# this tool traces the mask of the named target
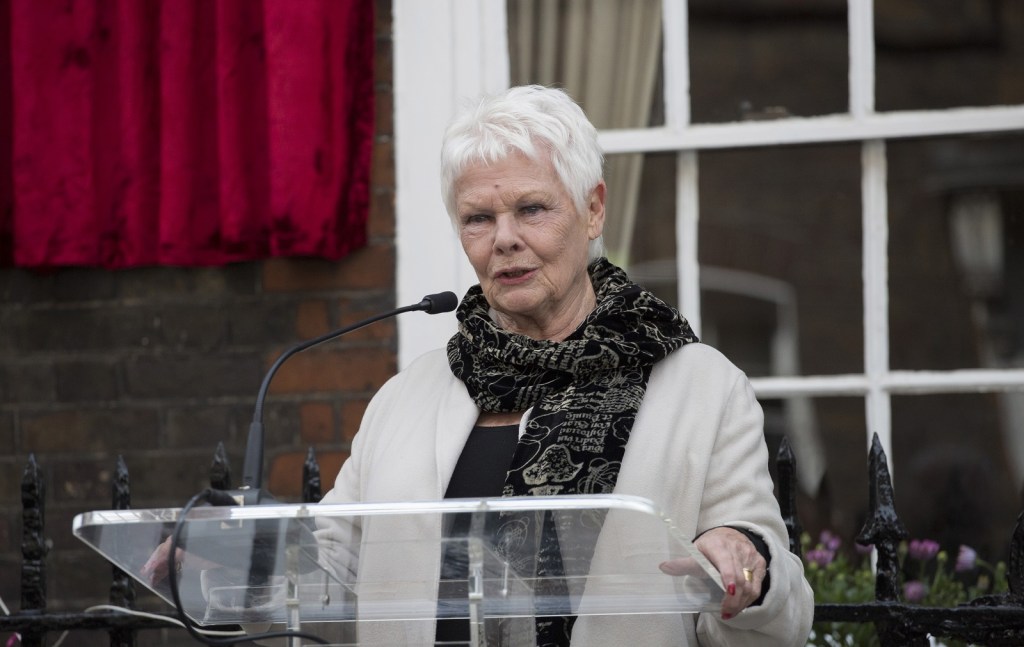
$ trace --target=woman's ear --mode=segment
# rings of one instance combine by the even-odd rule
[[[599,183],[592,191],[588,199],[588,235],[591,241],[602,235],[605,215],[606,182],[602,179]]]

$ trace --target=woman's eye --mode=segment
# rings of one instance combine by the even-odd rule
[[[543,205],[537,204],[532,204],[526,206],[521,209],[522,212],[528,214],[535,214],[540,212],[544,209]]]
[[[489,219],[489,216],[485,214],[471,214],[463,218],[466,225],[481,224],[485,222]]]

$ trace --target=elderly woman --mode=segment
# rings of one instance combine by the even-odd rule
[[[421,500],[454,497],[611,493],[643,496],[658,505],[719,571],[726,592],[719,612],[712,614],[555,618],[537,622],[538,645],[802,645],[809,632],[814,602],[799,559],[791,553],[769,475],[760,408],[745,375],[714,349],[700,343],[680,313],[637,285],[601,255],[606,191],[596,130],[579,108],[563,91],[528,85],[485,99],[457,117],[446,132],[441,155],[443,199],[462,245],[480,283],[465,294],[457,311],[459,329],[444,350],[428,353],[389,381],[371,401],[348,459],[324,502]]]

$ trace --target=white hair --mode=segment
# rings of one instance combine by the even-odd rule
[[[441,151],[441,189],[444,203],[453,224],[457,223],[455,196],[455,183],[470,166],[480,163],[490,164],[504,160],[517,153],[538,161],[547,156],[579,213],[586,218],[589,195],[603,178],[603,155],[597,140],[597,131],[580,107],[563,90],[536,85],[514,87],[502,93],[484,97],[458,114],[450,123],[444,135]],[[593,259],[603,255],[603,241],[600,237],[590,243],[589,256]]]

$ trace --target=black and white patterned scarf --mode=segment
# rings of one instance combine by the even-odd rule
[[[588,268],[598,305],[568,338],[559,342],[537,340],[503,330],[489,316],[489,306],[478,285],[468,291],[458,309],[459,332],[448,341],[448,359],[454,375],[462,380],[479,408],[488,412],[515,412],[534,408],[517,448],[504,485],[503,496],[612,493],[635,418],[642,401],[653,365],[684,344],[699,341],[684,318],[673,308],[631,281],[621,269],[602,258],[592,262]],[[564,571],[557,544],[551,541],[562,529],[555,527],[518,528],[513,541],[535,547],[537,575],[561,575]],[[568,645],[573,618],[538,618],[538,646]],[[535,526],[557,526],[558,521],[549,516]]]

